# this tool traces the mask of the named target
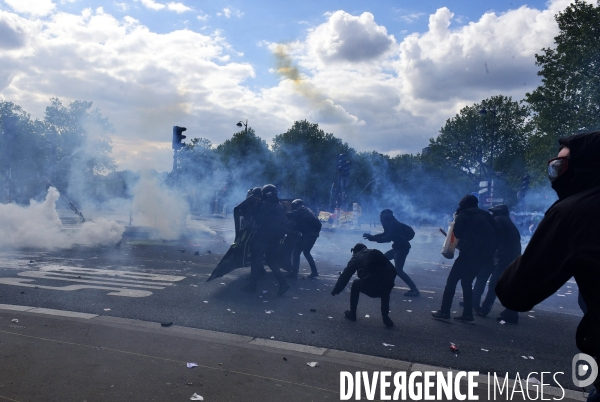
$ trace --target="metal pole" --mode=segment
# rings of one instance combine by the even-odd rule
[[[177,170],[177,150],[174,150],[173,159],[173,166],[172,171],[174,174]]]

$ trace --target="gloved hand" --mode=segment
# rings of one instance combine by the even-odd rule
[[[363,238],[368,240],[371,241],[372,239],[372,235],[371,235],[368,233],[364,233],[363,236]]]

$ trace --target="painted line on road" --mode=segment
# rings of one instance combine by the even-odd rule
[[[444,367],[433,366],[385,358],[305,345],[259,338],[253,338],[242,336],[230,337],[231,334],[186,327],[173,326],[168,329],[182,329],[189,335],[195,334],[203,339],[210,338],[213,342],[221,343],[215,335],[221,334],[224,338],[228,337],[227,342],[241,346],[250,345],[282,350],[291,351],[341,359],[356,363],[364,363],[395,368],[409,372],[422,371],[436,371],[457,373],[459,371]],[[74,318],[93,319],[97,318],[101,321],[111,321],[134,328],[158,328],[158,323],[104,316],[92,314],[15,305],[0,304],[0,310],[8,310]],[[586,401],[587,397],[586,393],[555,387],[545,386],[544,389],[549,395],[562,396],[564,390],[565,398],[580,401]],[[118,352],[161,359],[167,361],[175,361],[175,360],[139,354],[131,352],[107,348],[102,349]],[[246,373],[227,370],[229,372],[269,379],[276,381],[299,385],[291,382]],[[488,384],[488,375],[481,375],[476,378],[478,383]],[[53,341],[53,340],[4,331],[0,332],[37,339]],[[509,378],[508,388],[512,389],[517,382],[513,378]],[[88,347],[89,345],[58,341],[62,343]],[[535,391],[535,385],[527,384],[528,388]],[[199,366],[210,369],[218,369],[213,367],[205,366]],[[330,390],[320,389],[330,392]],[[315,387],[304,385],[311,388]],[[208,332],[210,336],[206,336]]]

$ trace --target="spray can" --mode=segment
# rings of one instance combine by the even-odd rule
[[[452,217],[454,218],[452,222],[450,222],[447,232],[446,238],[442,248],[441,253],[445,258],[450,259],[454,259],[454,254],[458,240],[453,234],[454,229],[456,214]]]

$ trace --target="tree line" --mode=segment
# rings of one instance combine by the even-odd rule
[[[250,127],[233,134],[231,138],[216,146],[205,138],[194,138],[177,152],[178,170],[169,175],[168,182],[178,186],[198,203],[211,203],[214,197],[235,202],[243,189],[268,183],[279,185],[282,197],[303,198],[315,209],[332,209],[337,203],[348,209],[353,201],[373,210],[383,206],[426,217],[427,213],[451,211],[462,194],[479,191],[479,182],[494,179],[497,193],[512,207],[524,200],[523,177],[528,174],[532,186],[546,183],[546,161],[556,154],[558,137],[600,128],[600,7],[577,0],[555,17],[560,29],[553,48],[544,48],[535,57],[543,83],[519,101],[498,94],[466,107],[449,119],[421,153],[390,156],[375,152],[358,152],[332,133],[325,133],[317,124],[304,120],[295,122],[287,131],[274,137],[271,147]],[[113,197],[126,197],[135,175],[131,172],[117,172],[111,153],[113,127],[90,102],[76,101],[64,106],[59,99],[51,99],[43,120],[34,120],[19,106],[7,101],[0,102],[1,155],[2,185],[23,201],[41,194],[40,183],[54,182],[59,188],[74,194],[84,193],[100,202]],[[340,185],[338,162],[341,153],[351,164]]]

